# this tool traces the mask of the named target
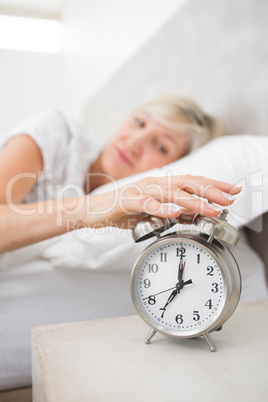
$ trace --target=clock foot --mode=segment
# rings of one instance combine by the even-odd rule
[[[214,345],[211,337],[209,333],[204,333],[203,336],[207,343],[208,343],[210,351],[213,352],[217,351],[216,350],[216,349],[215,345]]]
[[[150,330],[147,336],[144,341],[146,344],[150,344],[150,342],[153,337],[156,333],[157,331],[153,329],[150,329]]]

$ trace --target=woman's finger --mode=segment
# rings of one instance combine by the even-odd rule
[[[144,200],[148,197],[152,197],[156,200],[163,203],[173,203],[185,208],[190,209],[195,212],[211,216],[215,216],[220,212],[221,208],[213,204],[209,204],[205,201],[198,198],[196,196],[208,199],[210,201],[223,206],[227,206],[233,203],[235,198],[229,193],[224,192],[221,188],[231,190],[231,185],[226,185],[226,183],[218,182],[216,183],[221,187],[220,189],[214,186],[215,181],[213,180],[191,176],[183,176],[178,178],[172,178],[173,184],[167,184],[167,178],[150,178],[142,181],[141,183],[137,182],[135,185],[135,189]],[[240,188],[236,188],[233,192],[239,192]]]
[[[225,182],[211,179],[207,178],[203,176],[199,176],[185,175],[185,176],[180,177],[179,182],[181,182],[180,187],[186,191],[190,191],[193,187],[197,192],[201,192],[198,195],[202,196],[202,192],[206,191],[208,188],[212,187],[221,191],[232,195],[237,194],[241,191],[241,188]]]
[[[185,181],[180,187],[191,194],[195,194],[199,196],[208,200],[224,206],[228,205],[234,202],[235,198],[235,194],[238,194],[241,190],[241,188],[236,187],[224,182],[209,179],[199,176],[192,177],[188,182]]]
[[[142,190],[145,190],[147,194],[154,195],[160,194],[163,190],[167,193],[174,191],[177,187],[191,194],[195,194],[201,197],[205,198],[210,197],[214,195],[220,200],[224,203],[226,199],[228,199],[227,195],[231,195],[238,194],[241,190],[241,188],[233,186],[233,185],[223,182],[206,178],[201,176],[184,175],[182,176],[166,176],[158,178],[155,177],[151,178],[143,179],[139,182],[135,183],[140,185]]]

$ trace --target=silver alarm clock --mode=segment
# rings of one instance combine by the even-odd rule
[[[131,293],[133,302],[141,318],[152,328],[144,341],[148,344],[157,331],[171,337],[180,338],[189,338],[198,337],[202,335],[207,342],[211,351],[216,350],[209,333],[220,329],[224,323],[228,320],[235,310],[241,294],[241,279],[238,264],[226,244],[235,245],[239,239],[239,233],[236,228],[227,223],[226,218],[228,211],[224,209],[219,217],[213,218],[196,215],[192,223],[197,226],[198,230],[194,235],[188,230],[177,231],[161,236],[166,230],[178,223],[176,219],[166,219],[149,216],[137,224],[133,229],[133,237],[136,243],[155,236],[157,240],[147,247],[138,259],[133,268],[131,276]]]

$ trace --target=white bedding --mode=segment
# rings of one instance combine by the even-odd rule
[[[36,260],[0,272],[0,376],[0,390],[9,389],[31,385],[31,327],[41,325],[92,319],[135,314],[130,298],[129,289],[129,273],[106,273],[91,271],[55,269],[48,261]]]
[[[30,330],[32,326],[123,315],[135,313],[129,294],[129,274],[134,261],[149,241],[135,245],[129,231],[119,231],[115,229],[107,228],[98,231],[88,230],[84,232],[71,233],[24,249],[2,255],[0,261],[0,390],[29,385],[31,380]],[[199,174],[243,185],[244,189],[239,199],[230,210],[230,221],[236,225],[249,224],[252,219],[268,209],[268,166],[267,161],[268,139],[257,140],[254,136],[236,136],[231,138],[222,138],[211,143],[180,161],[163,169],[155,169],[151,174],[157,175],[166,173],[166,169],[172,169],[172,174]],[[243,285],[241,302],[268,299],[263,264],[259,257],[250,248],[243,236],[237,247],[231,247],[241,269]],[[256,199],[251,195],[259,193],[262,195],[262,204],[251,201]]]

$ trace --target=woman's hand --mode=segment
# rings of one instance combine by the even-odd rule
[[[153,178],[147,178],[103,194],[51,200],[32,204],[19,204],[9,203],[5,205],[0,205],[0,253],[9,251],[48,239],[70,231],[86,227],[97,228],[105,226],[116,226],[122,228],[131,228],[147,214],[163,217],[179,218],[182,212],[198,213],[208,216],[218,216],[221,208],[194,196],[205,198],[221,206],[226,206],[233,203],[232,196],[239,193],[240,189],[229,184],[205,178],[187,175],[180,176]],[[177,206],[184,208],[178,210]]]
[[[104,226],[116,226],[124,228],[131,228],[147,214],[160,217],[175,218],[179,218],[182,213],[199,213],[203,215],[213,217],[219,215],[222,208],[217,205],[226,206],[231,204],[235,201],[233,196],[239,193],[242,189],[226,183],[199,176],[184,175],[179,176],[149,177],[109,192],[97,195],[89,195],[87,206],[83,210],[81,219],[82,225],[97,228]],[[206,201],[196,197],[196,196],[204,198],[218,205],[211,204]]]

